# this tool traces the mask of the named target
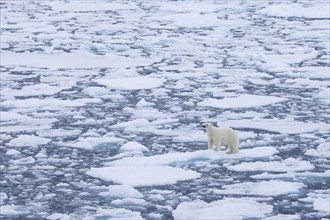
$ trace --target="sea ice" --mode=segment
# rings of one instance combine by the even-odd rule
[[[142,198],[143,196],[139,191],[128,185],[111,185],[106,188],[109,189],[105,192],[101,192],[98,194],[105,197],[118,198],[129,198],[127,197],[136,198]]]
[[[329,129],[329,125],[325,123],[321,122],[317,123],[308,122],[308,123],[287,119],[287,120],[265,119],[259,119],[249,120],[244,119],[240,120],[230,120],[222,122],[221,124],[236,128],[245,128],[258,129],[276,132],[286,134],[296,134],[313,132],[323,130],[323,131],[327,131]]]
[[[115,143],[119,143],[124,141],[125,140],[120,138],[114,137],[108,137],[104,136],[102,137],[79,137],[76,141],[72,142],[60,142],[57,144],[62,144],[60,145],[64,146],[83,149],[88,150],[92,150],[96,147],[103,144]]]
[[[66,214],[58,213],[54,213],[52,214],[46,217],[48,218],[45,219],[50,220],[69,220],[70,218],[70,216]]]
[[[115,11],[128,10],[137,9],[135,8],[138,7],[133,4],[129,3],[125,3],[105,2],[51,2],[50,5],[51,6],[53,10],[61,11],[78,12],[85,12],[106,11]]]
[[[26,147],[42,145],[48,144],[51,140],[46,138],[41,137],[33,135],[19,135],[18,137],[14,138],[8,143],[7,142],[7,146],[16,147]]]
[[[211,160],[216,160],[235,159],[235,160],[247,158],[259,158],[271,156],[279,152],[275,148],[271,147],[256,147],[256,148],[240,150],[239,154],[228,155],[223,152],[217,152],[209,150],[202,150],[191,152],[186,152],[182,153],[180,152],[176,152],[158,155],[151,156],[137,157],[130,157],[124,158],[106,163],[106,165],[116,166],[121,165],[130,165],[134,166],[142,165],[140,166],[166,165],[180,163],[184,162],[187,163],[192,163],[200,161]]]
[[[326,189],[324,190],[317,190],[313,192],[313,191],[308,193],[306,198],[300,199],[300,201],[305,202],[312,203],[315,210],[326,213],[330,214],[330,208],[329,204],[330,198],[330,189]]]
[[[306,150],[305,155],[319,157],[330,158],[330,142],[328,141],[329,142],[325,142],[320,144],[315,148],[317,149],[310,149]]]
[[[235,165],[231,165],[227,166],[227,169],[238,172],[257,171],[261,171],[282,172],[288,172],[303,171],[312,170],[316,167],[313,165],[308,161],[304,161],[298,160],[294,158],[289,158],[282,161],[274,161],[264,162],[260,161],[252,162],[243,162],[239,164]]]
[[[129,209],[119,208],[105,208],[99,207],[96,212],[96,217],[113,219],[120,220],[143,220],[143,219],[140,212],[128,210]]]
[[[60,92],[64,89],[63,86],[54,86],[42,83],[43,84],[37,84],[33,85],[25,86],[21,89],[17,90],[18,89],[8,89],[2,92],[9,93],[13,96],[18,97],[23,97],[42,96],[48,96],[53,95]]]
[[[264,218],[262,219],[265,220],[300,220],[301,218],[299,214],[289,215],[280,214],[278,215],[272,216]]]
[[[0,212],[1,210],[0,214],[4,216],[13,216],[26,214],[28,213],[27,211],[24,207],[16,205],[3,205],[5,206],[0,206]]]
[[[1,52],[1,64],[7,66],[15,66],[36,67],[54,69],[73,69],[96,68],[106,68],[110,66],[113,68],[119,68],[141,66],[148,65],[152,64],[155,60],[144,58],[132,58],[116,55],[115,54],[97,55],[90,53],[85,52],[75,53],[64,53],[58,54],[54,53],[50,54],[33,53],[27,52],[23,53],[5,52]]]
[[[138,76],[136,77],[132,77],[114,78],[116,79],[110,78],[103,78],[94,80],[98,83],[98,84],[107,86],[109,89],[128,90],[136,90],[151,89],[156,88],[162,86],[166,79],[162,78],[158,78],[147,76]]]
[[[14,112],[10,112],[0,111],[0,122],[4,122],[8,123],[9,122],[16,122],[18,121],[25,120],[30,117],[28,117],[28,116],[20,114]]]
[[[269,96],[249,95],[240,95],[240,96],[233,98],[225,98],[220,100],[220,99],[209,98],[201,102],[197,103],[198,106],[208,107],[221,108],[223,109],[228,108],[248,108],[261,106],[268,105],[280,102],[286,101],[288,99],[279,97]]]
[[[277,196],[285,194],[296,193],[298,193],[301,188],[305,187],[306,186],[302,183],[296,182],[289,182],[277,180],[268,180],[270,181],[252,182],[247,182],[228,185],[223,186],[221,190],[214,190],[214,193],[218,194],[229,195],[250,195],[271,196]]]
[[[215,220],[222,219],[235,219],[256,218],[260,218],[264,217],[273,211],[273,206],[251,200],[247,199],[229,198],[225,198],[222,200],[220,200],[209,203],[199,200],[187,202],[180,203],[176,209],[172,212],[174,219],[180,220],[181,219],[194,219],[198,220],[205,219],[211,219]]]
[[[152,165],[147,166],[135,165],[122,165],[120,166],[105,167],[97,168],[93,168],[85,173],[89,175],[106,181],[110,181],[121,184],[132,186],[146,186],[159,185],[174,184],[179,181],[189,180],[198,178],[202,175],[194,171],[178,168],[166,166]]]
[[[298,4],[289,4],[279,3],[281,4],[277,4],[271,5],[265,8],[258,11],[260,13],[262,13],[270,16],[283,17],[294,17],[313,18],[328,18],[330,17],[329,12],[330,10],[329,5],[317,6],[306,6],[304,7]]]
[[[7,149],[6,155],[13,156],[13,155],[17,155],[22,154],[20,152],[15,149],[9,149],[8,151]]]
[[[121,151],[143,151],[141,152],[145,151],[149,151],[149,149],[145,146],[139,143],[132,141],[130,142],[128,142],[123,145],[118,149]]]

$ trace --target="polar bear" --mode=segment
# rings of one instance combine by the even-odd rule
[[[215,127],[210,123],[204,123],[202,126],[207,129],[208,137],[208,149],[212,149],[212,146],[215,145],[216,147],[216,151],[219,151],[222,144],[223,145],[224,144],[229,146],[229,150],[226,154],[231,154],[238,153],[239,149],[238,145],[239,143],[238,135],[237,134],[232,128],[228,127]]]

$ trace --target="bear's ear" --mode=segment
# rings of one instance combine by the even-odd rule
[[[208,127],[208,123],[204,123],[203,122],[202,127],[207,128]]]

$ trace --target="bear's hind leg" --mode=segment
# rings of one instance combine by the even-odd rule
[[[227,153],[228,154],[233,154],[238,153],[238,148],[236,143],[230,143],[228,144],[229,150]]]

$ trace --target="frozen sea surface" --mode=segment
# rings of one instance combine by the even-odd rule
[[[329,67],[329,21],[329,4],[327,0],[304,1],[283,0],[269,1],[194,1],[155,1],[65,0],[44,1],[2,0],[0,4],[1,12],[1,60],[0,151],[0,219],[218,219],[330,219],[330,200]],[[207,136],[200,126],[204,122],[231,126],[237,130],[240,138],[240,154],[227,156],[225,147],[219,152],[207,151]]]

